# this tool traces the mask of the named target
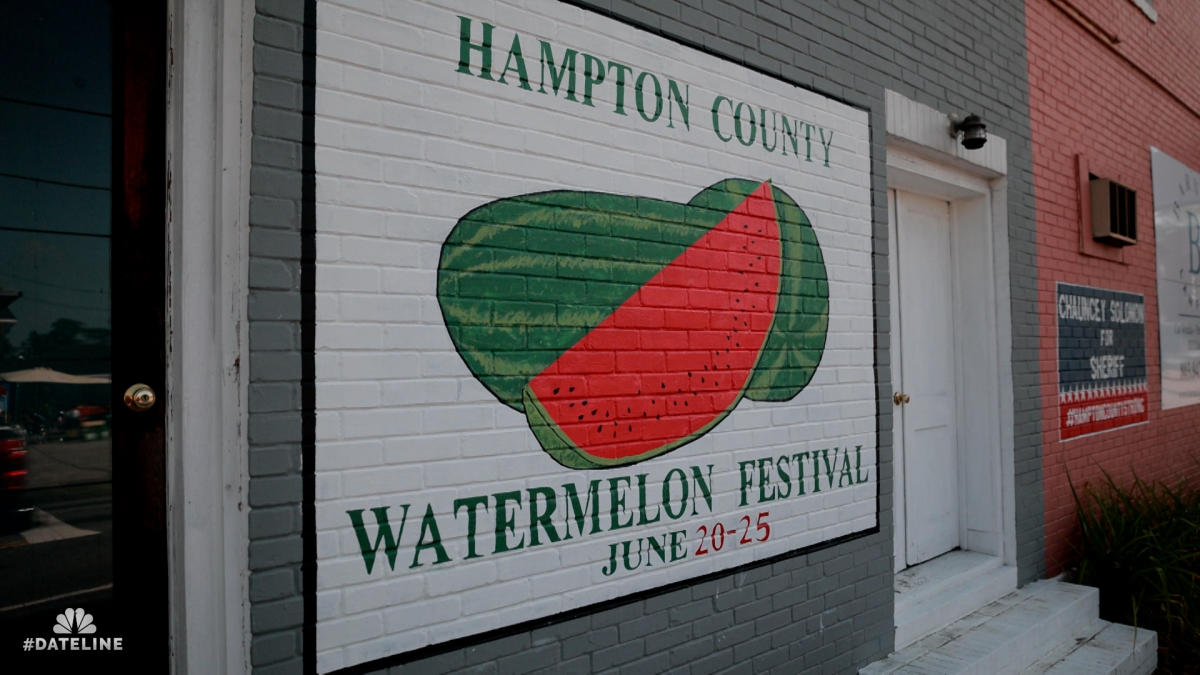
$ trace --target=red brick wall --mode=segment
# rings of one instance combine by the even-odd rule
[[[1039,276],[1040,352],[1043,411],[1043,453],[1047,574],[1053,576],[1070,564],[1076,520],[1067,474],[1076,486],[1102,478],[1104,470],[1125,485],[1135,473],[1143,479],[1200,479],[1200,405],[1162,411],[1161,406],[1150,145],[1200,171],[1200,18],[1200,6],[1189,0],[1155,0],[1160,19],[1154,24],[1128,0],[1028,0],[1026,10]],[[1058,420],[1055,285],[1060,281],[1144,294],[1146,301],[1146,349],[1149,392],[1149,422],[1061,443]],[[1123,257],[1121,261],[1081,254],[1079,187],[1075,156],[1084,155],[1092,173],[1121,182],[1138,191],[1138,243],[1108,257]]]

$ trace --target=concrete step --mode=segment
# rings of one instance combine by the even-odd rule
[[[1155,670],[1157,662],[1157,637],[1154,631],[1101,621],[1100,630],[1094,635],[1066,645],[1043,656],[1026,672],[1039,675],[1093,675],[1099,673],[1111,675],[1147,675]]]
[[[1039,581],[1012,592],[877,662],[871,664],[859,672],[869,675],[889,673],[920,673],[932,675],[946,673],[985,673],[1002,674],[1023,672],[1058,645],[1069,644],[1096,635],[1100,628],[1098,616],[1098,589],[1055,581]]]
[[[895,578],[895,604],[896,648],[901,649],[1013,591],[1017,584],[1016,568],[1003,566],[998,557],[967,551],[953,551],[898,573]]]

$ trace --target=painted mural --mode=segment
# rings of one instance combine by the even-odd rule
[[[794,554],[876,529],[879,483],[870,133],[866,111],[568,4],[539,0],[514,4],[431,0],[378,3],[350,0],[318,4],[316,112],[316,395],[317,671],[325,673],[370,663],[381,667],[448,641],[479,636],[718,572]]]

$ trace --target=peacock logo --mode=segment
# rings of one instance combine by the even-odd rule
[[[93,616],[81,608],[68,608],[63,612],[57,615],[53,633],[64,635],[76,635],[93,634],[97,632],[97,628],[94,623]]]

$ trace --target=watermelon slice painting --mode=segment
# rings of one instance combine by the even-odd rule
[[[593,192],[555,191],[496,200],[462,217],[443,245],[438,278],[438,297],[450,337],[473,374],[504,404],[522,412],[541,447],[562,466],[579,469],[625,466],[666,453],[699,438],[728,415],[743,397],[764,401],[789,401],[811,380],[823,353],[828,321],[828,286],[821,251],[806,215],[785,193],[768,183],[729,178],[701,192],[687,204]]]

